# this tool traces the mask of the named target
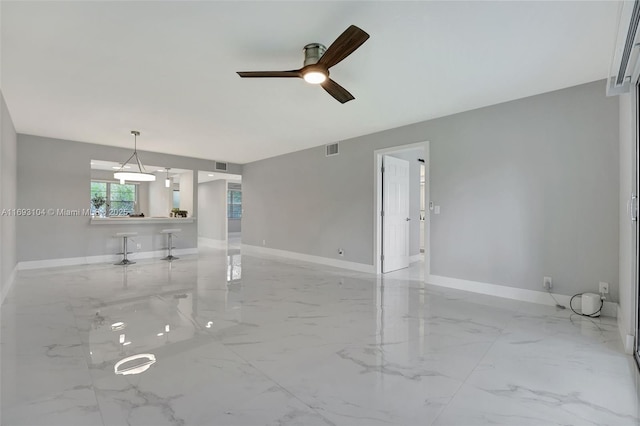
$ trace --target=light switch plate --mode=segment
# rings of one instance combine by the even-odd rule
[[[434,214],[440,214],[440,206],[436,205],[434,209]]]

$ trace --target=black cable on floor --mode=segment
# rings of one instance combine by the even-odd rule
[[[572,304],[573,300],[577,297],[581,297],[584,293],[580,293],[572,296],[570,300],[569,306],[572,311],[576,314],[581,316],[593,318],[599,316],[598,314],[600,313],[603,307],[604,303],[604,300],[601,296],[601,303],[600,307],[597,311],[590,315],[581,313],[576,311],[573,307]]]
[[[553,295],[550,290],[549,288],[548,290],[547,290],[552,299],[554,300],[556,304],[556,308],[561,309],[566,309],[566,307],[558,302],[558,301]]]

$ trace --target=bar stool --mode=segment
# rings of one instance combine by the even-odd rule
[[[136,232],[123,232],[121,233],[116,233],[115,236],[117,238],[123,238],[123,252],[116,254],[123,254],[123,259],[119,262],[114,265],[125,265],[134,264],[137,262],[129,261],[127,255],[133,252],[128,252],[128,238],[136,236],[139,234]]]
[[[163,234],[167,234],[168,236],[168,255],[160,260],[166,260],[170,261],[174,260],[179,259],[179,258],[172,255],[172,249],[176,247],[172,247],[172,242],[173,234],[176,233],[181,232],[181,229],[164,229],[160,232]]]

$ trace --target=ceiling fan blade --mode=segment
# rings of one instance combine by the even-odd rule
[[[335,65],[347,57],[363,44],[369,37],[367,33],[355,25],[351,25],[329,46],[318,62],[318,64],[323,65],[329,68]]]
[[[291,70],[289,71],[256,71],[236,72],[240,77],[247,78],[267,78],[298,77],[302,77],[300,70]]]
[[[328,79],[320,85],[332,96],[337,100],[343,104],[351,100],[356,99],[349,92],[340,85],[331,79]]]

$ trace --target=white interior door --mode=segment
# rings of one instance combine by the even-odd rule
[[[410,219],[409,212],[409,161],[383,155],[382,194],[382,272],[384,273],[408,267],[410,258],[409,253],[409,223]]]

